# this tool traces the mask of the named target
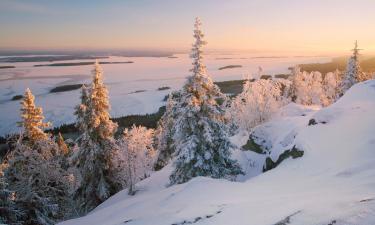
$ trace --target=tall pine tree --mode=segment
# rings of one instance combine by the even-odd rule
[[[25,92],[24,97],[21,103],[22,104],[21,111],[21,115],[22,121],[18,124],[24,128],[24,135],[33,143],[37,141],[44,140],[48,139],[48,135],[42,129],[49,127],[50,123],[43,122],[44,117],[42,108],[36,107],[34,101],[35,97],[34,96],[28,87]]]
[[[346,71],[341,85],[341,91],[343,95],[351,86],[352,86],[356,83],[371,79],[371,78],[370,74],[367,74],[362,71],[360,66],[359,59],[359,51],[362,50],[358,48],[358,44],[356,40],[355,45],[353,50],[352,48],[353,54],[350,58],[349,58]]]
[[[83,84],[81,88],[81,95],[80,100],[81,98],[81,103],[76,106],[74,114],[76,115],[76,121],[75,125],[81,134],[79,139],[86,139],[88,136],[88,123],[87,125],[88,119],[90,102],[89,101],[89,91],[85,84]]]
[[[103,72],[97,60],[93,72],[93,81],[89,90],[83,87],[82,90],[81,104],[76,109],[77,121],[77,125],[82,132],[86,133],[80,142],[79,150],[74,159],[81,173],[82,179],[81,185],[78,189],[75,196],[77,199],[82,212],[87,212],[92,209],[123,188],[123,179],[120,175],[123,167],[119,155],[119,149],[114,139],[114,134],[117,129],[117,124],[111,121],[109,113],[110,106],[108,96],[108,92],[102,78]]]
[[[183,88],[182,93],[180,106],[178,110],[174,129],[175,153],[174,170],[170,177],[171,184],[183,183],[197,176],[206,176],[214,178],[230,178],[241,173],[241,169],[237,162],[231,158],[231,151],[232,145],[229,139],[228,128],[224,121],[224,111],[217,102],[218,98],[223,97],[219,89],[213,82],[206,72],[206,68],[203,62],[203,53],[202,48],[206,43],[203,39],[204,36],[201,30],[201,22],[198,17],[195,22],[194,36],[195,42],[192,48],[191,57],[193,61],[192,76],[189,77]]]

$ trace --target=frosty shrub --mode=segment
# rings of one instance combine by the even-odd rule
[[[141,180],[149,176],[153,168],[156,153],[153,147],[154,131],[153,129],[148,129],[145,127],[132,125],[134,126],[130,129],[125,129],[122,137],[119,142],[123,159],[125,163],[124,177],[126,177],[126,181],[128,189],[129,194],[134,194],[136,190],[135,189],[135,184]]]
[[[243,90],[232,102],[229,110],[230,116],[238,128],[249,131],[254,127],[270,119],[275,112],[282,106],[287,102],[282,93],[282,85],[279,81],[261,79],[253,82],[246,80],[243,86]]]

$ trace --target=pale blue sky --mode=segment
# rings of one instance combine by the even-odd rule
[[[201,17],[206,38],[211,49],[278,51],[325,52],[344,52],[351,48],[352,43],[357,39],[362,47],[370,51],[375,51],[375,0],[232,0],[101,0],[0,0],[0,48],[25,48],[29,49],[70,48],[166,49],[179,50],[189,49],[192,39],[191,35],[194,17]]]

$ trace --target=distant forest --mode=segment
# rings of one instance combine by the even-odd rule
[[[331,72],[337,69],[341,71],[345,71],[347,65],[348,57],[335,57],[337,58],[333,58],[331,62],[325,63],[318,63],[300,64],[301,70],[304,71],[310,72],[314,71],[318,71],[322,73],[323,74],[330,72]],[[362,59],[360,59],[360,65],[363,72],[374,72],[375,70],[375,57],[373,56],[371,57],[365,57]]]

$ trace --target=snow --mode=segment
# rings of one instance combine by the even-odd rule
[[[235,182],[219,179],[197,177],[184,184],[167,187],[172,168],[168,166],[137,184],[138,192],[133,196],[128,196],[126,190],[121,191],[99,206],[87,216],[61,223],[62,225],[79,224],[83,225],[88,224],[125,224],[134,225],[151,224],[155,225],[176,224],[203,224],[270,225],[289,220],[290,225],[312,224],[325,225],[336,221],[335,225],[375,225],[375,154],[374,150],[375,140],[375,80],[370,80],[353,86],[339,101],[326,108],[311,107],[307,108],[294,104],[285,106],[274,119],[256,128],[259,133],[262,129],[270,144],[270,154],[278,154],[281,145],[296,145],[304,151],[303,158],[285,160],[276,168],[265,173],[259,173]],[[231,138],[240,146],[246,142],[245,133]],[[233,157],[244,159],[244,154],[250,158],[253,155],[237,150]],[[308,121],[312,118],[327,122],[308,126]]]
[[[156,112],[160,106],[164,105],[163,99],[170,91],[180,89],[185,81],[186,76],[190,75],[191,61],[188,54],[175,54],[177,58],[157,57],[122,57],[112,56],[106,59],[102,59],[99,61],[134,61],[130,64],[106,64],[102,65],[104,72],[104,81],[108,86],[111,106],[111,116],[118,117],[133,114],[142,114]],[[15,125],[20,119],[18,114],[20,106],[19,101],[9,101],[13,96],[23,93],[28,86],[36,97],[36,105],[42,107],[47,121],[51,121],[55,127],[65,123],[74,123],[73,108],[79,101],[79,90],[56,93],[48,93],[51,88],[61,85],[87,83],[91,82],[91,75],[92,65],[51,67],[34,67],[35,64],[48,64],[52,62],[21,62],[19,63],[0,63],[0,66],[13,65],[17,68],[0,70],[0,136],[19,130]],[[289,73],[288,67],[301,63],[320,62],[328,62],[331,57],[306,57],[254,58],[254,54],[210,54],[205,57],[207,68],[214,81],[236,80],[241,79],[247,74],[255,74],[261,65],[265,74]],[[241,68],[218,70],[219,67],[238,64],[244,66]],[[95,60],[66,60],[58,63],[81,62],[91,62]],[[172,90],[156,91],[161,86],[169,86]],[[147,90],[144,92],[133,93],[140,90]]]

